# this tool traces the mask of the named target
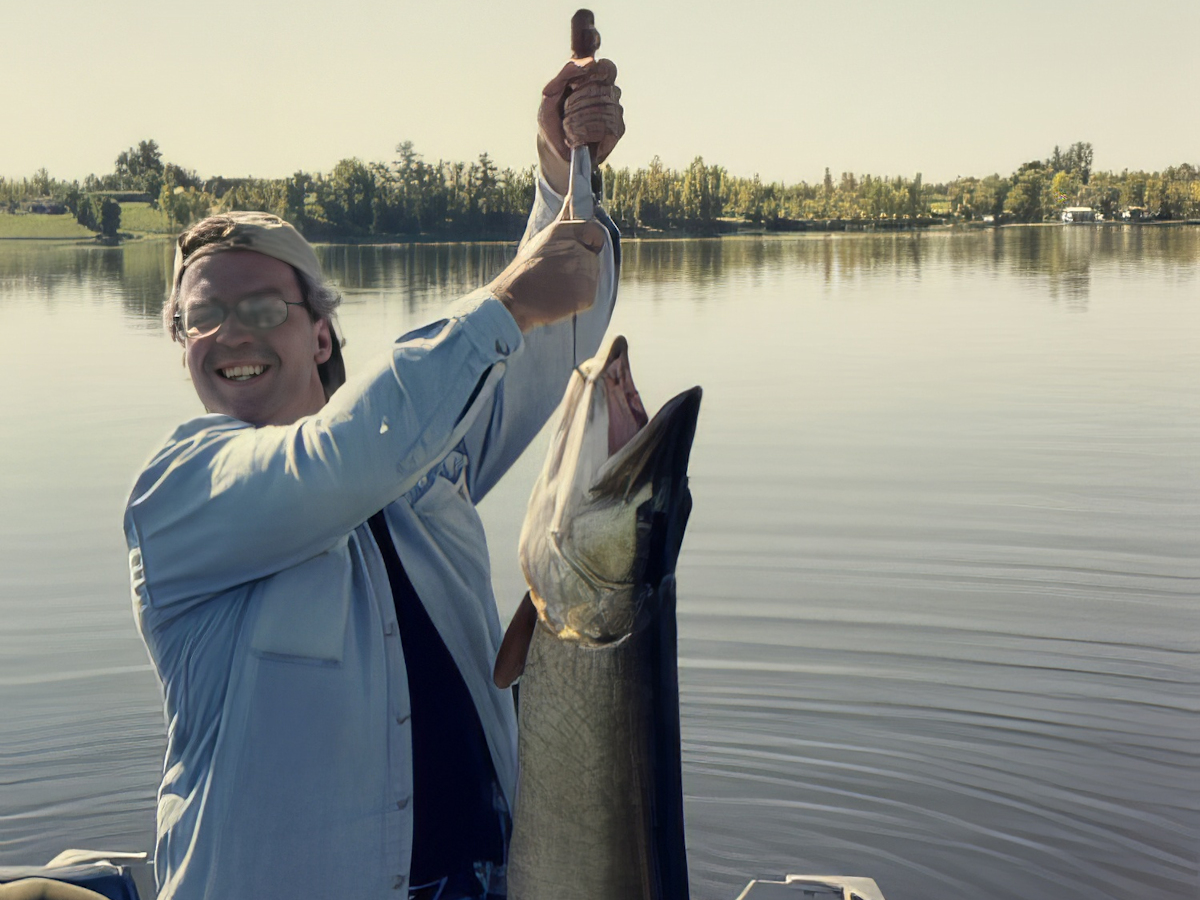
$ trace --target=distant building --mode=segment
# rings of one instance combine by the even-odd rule
[[[1061,221],[1066,224],[1074,224],[1093,223],[1097,221],[1101,221],[1102,217],[1091,207],[1067,207],[1062,212],[1061,217]]]
[[[66,213],[66,208],[64,204],[51,198],[36,198],[23,205],[28,213],[57,215]]]
[[[1150,219],[1152,217],[1148,209],[1144,207],[1126,207],[1121,214],[1122,220],[1126,222],[1136,222]]]
[[[88,192],[98,199],[110,198],[120,203],[148,203],[152,202],[156,199],[148,193],[142,191],[124,190],[105,190]]]

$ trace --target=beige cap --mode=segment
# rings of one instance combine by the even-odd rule
[[[228,220],[228,227],[224,237],[215,242],[205,243],[186,256],[181,242],[186,232],[177,240],[174,263],[173,282],[177,289],[184,270],[191,262],[208,255],[226,250],[245,249],[278,259],[301,271],[315,283],[320,284],[323,278],[319,261],[311,245],[293,226],[275,215],[254,211],[234,211],[210,217],[214,219]]]

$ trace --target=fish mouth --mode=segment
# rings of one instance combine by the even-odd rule
[[[596,471],[591,490],[593,497],[607,496],[626,500],[656,474],[666,474],[672,470],[686,472],[689,453],[694,436],[702,392],[699,385],[680,393],[663,405],[653,418],[648,416],[632,377],[627,340],[623,335],[615,335],[609,342],[607,353],[593,358],[583,365],[579,373],[585,382],[603,390],[608,412],[608,458]]]
[[[699,385],[677,394],[663,405],[653,418],[599,468],[591,491],[593,495],[627,499],[650,480],[657,483],[665,479],[686,479],[687,465],[694,436],[703,392]]]
[[[624,336],[618,335],[613,341],[605,363],[600,370],[608,411],[608,452],[610,457],[625,446],[648,423],[649,419],[632,377],[628,353],[628,344]]]
[[[652,418],[648,417],[630,374],[627,341],[616,335],[601,352],[578,367],[560,407],[560,421],[539,480],[534,487],[519,544],[519,554],[538,619],[559,638],[596,646],[618,641],[638,627],[645,588],[658,584],[666,573],[646,568],[651,545],[680,538],[690,505],[687,466],[703,391],[697,386],[672,397]]]

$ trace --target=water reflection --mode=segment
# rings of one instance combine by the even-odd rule
[[[750,876],[816,869],[871,873],[890,897],[1097,900],[1194,895],[1199,818],[1196,681],[1200,414],[1197,285],[1200,230],[1114,227],[628,242],[618,327],[638,340],[635,374],[647,400],[702,382],[706,407],[691,466],[696,504],[681,562],[680,638],[688,842],[695,897],[734,897]],[[144,454],[199,407],[177,350],[155,332],[169,274],[170,242],[132,244],[120,249],[0,241],[0,320],[19,340],[0,359],[10,425],[0,455],[0,739],[0,864],[46,860],[69,845],[151,849],[163,735],[161,698],[130,620],[128,576],[119,512]],[[346,294],[353,366],[375,334],[385,341],[441,302],[487,281],[513,253],[512,245],[319,246],[320,258]],[[502,617],[525,589],[514,551],[529,487],[542,463],[536,445],[482,504]]]
[[[157,325],[163,302],[170,289],[174,250],[172,242],[155,241],[132,244],[126,247],[122,255],[123,264],[121,274],[124,306],[131,316]]]
[[[633,241],[626,243],[624,280],[630,282],[683,284],[698,289],[702,300],[706,287],[732,279],[745,281],[789,267],[817,272],[825,283],[877,275],[920,280],[925,267],[945,268],[957,273],[1003,273],[1043,282],[1051,298],[1084,310],[1091,289],[1093,269],[1117,267],[1126,271],[1192,266],[1200,256],[1200,230],[1180,227],[1160,228],[1131,227],[1087,228],[1034,227],[976,231],[727,238],[719,240]]]
[[[96,245],[18,241],[0,242],[0,295],[17,294],[38,299],[52,309],[65,298],[114,299],[121,302],[132,320],[156,324],[169,286],[173,250],[169,242],[159,241],[135,242],[119,247],[104,247]]]
[[[1200,256],[1200,229],[1184,227],[1113,227],[1091,228],[1033,227],[941,232],[752,236],[717,239],[641,240],[624,243],[624,282],[688,287],[694,300],[703,301],[717,286],[732,282],[748,287],[785,269],[815,271],[827,285],[852,279],[882,276],[918,281],[929,266],[966,274],[1009,274],[1043,283],[1052,299],[1085,310],[1096,270],[1116,268],[1123,272],[1192,266]],[[144,241],[117,248],[30,242],[0,242],[0,292],[18,291],[53,305],[64,282],[118,297],[131,316],[155,327],[169,287],[173,249],[169,241]],[[385,293],[398,298],[410,310],[433,298],[461,295],[491,280],[516,253],[513,243],[447,243],[398,245],[318,245],[317,252],[328,275],[352,299],[356,294]]]

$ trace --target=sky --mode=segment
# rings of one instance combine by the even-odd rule
[[[738,175],[788,182],[820,180],[825,169],[887,175],[923,173],[926,182],[1001,172],[1080,140],[1094,144],[1096,170],[1157,169],[1184,162],[1200,163],[1200,125],[1195,90],[1200,81],[1200,4],[1192,0],[1021,0],[863,0],[606,0],[593,6],[605,56],[617,64],[628,133],[610,160],[615,166],[644,166],[657,154],[668,167],[683,168],[698,154]],[[426,159],[471,160],[486,150],[500,166],[523,167],[534,163],[534,115],[542,87],[569,57],[569,19],[576,5],[548,0],[326,0],[207,0],[201,4],[159,0],[2,0],[0,22],[6,37],[0,57],[0,177],[26,177],[44,165],[58,179],[111,172],[117,153],[147,138],[157,140],[165,159],[208,176],[282,177],[299,170],[328,172],[343,157],[390,162],[400,141],[411,140]]]

